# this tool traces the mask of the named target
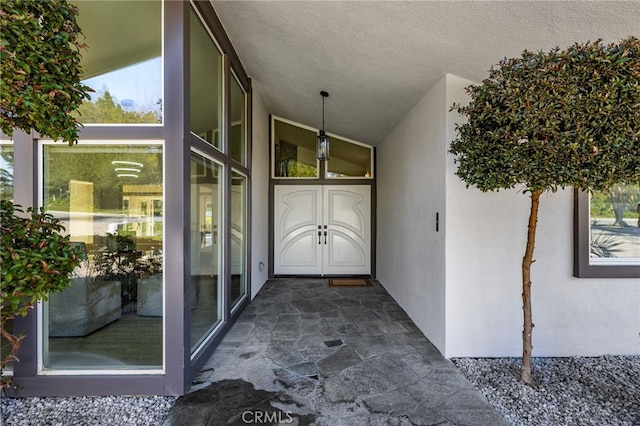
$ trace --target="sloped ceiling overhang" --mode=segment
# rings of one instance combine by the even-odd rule
[[[319,128],[321,124],[321,89],[330,93],[325,106],[327,131],[374,145],[379,143],[445,73],[451,73],[478,82],[487,76],[487,69],[504,57],[518,56],[524,50],[548,50],[556,46],[566,47],[574,43],[602,38],[606,43],[633,35],[640,38],[640,6],[639,2],[585,1],[328,1],[211,1],[243,64],[265,101],[270,113]]]

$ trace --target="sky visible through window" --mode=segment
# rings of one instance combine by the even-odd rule
[[[94,102],[108,91],[116,103],[128,111],[145,112],[159,110],[158,101],[162,99],[162,60],[160,56],[151,59],[84,80],[83,83],[92,88],[95,92],[90,93],[92,103]]]

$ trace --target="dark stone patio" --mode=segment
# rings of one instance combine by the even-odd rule
[[[357,425],[506,425],[505,421],[468,382],[451,362],[441,355],[378,282],[371,287],[328,287],[325,279],[273,279],[268,282],[244,312],[216,350],[196,379],[189,394],[178,400],[164,425],[276,424]]]

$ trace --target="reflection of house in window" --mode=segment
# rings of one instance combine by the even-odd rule
[[[123,208],[127,207],[125,214],[129,219],[119,227],[118,231],[135,231],[137,236],[161,236],[162,226],[163,203],[162,198],[163,194],[161,185],[123,185]]]

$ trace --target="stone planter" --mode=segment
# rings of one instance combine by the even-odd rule
[[[88,278],[73,278],[71,286],[61,292],[51,295],[49,299],[49,337],[55,337],[84,336],[120,318],[121,314],[121,285],[119,281],[96,282]]]

